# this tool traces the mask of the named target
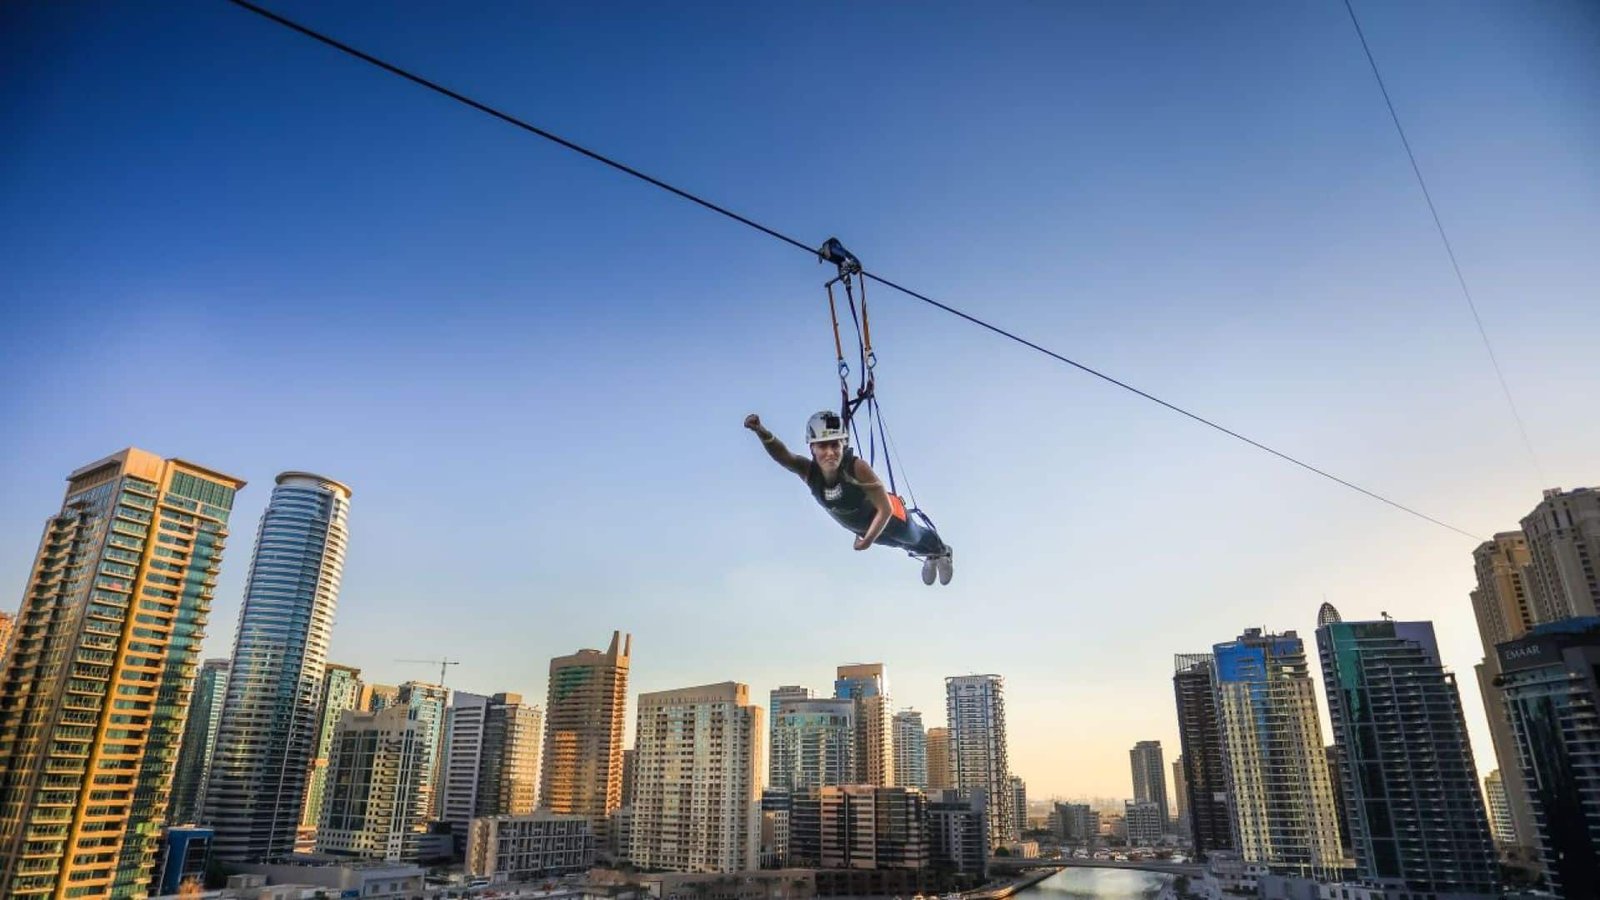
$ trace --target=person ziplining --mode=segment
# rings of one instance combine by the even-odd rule
[[[948,584],[953,576],[953,550],[942,539],[929,518],[913,502],[910,509],[898,494],[887,431],[877,403],[875,376],[876,358],[872,348],[864,281],[858,317],[853,280],[861,271],[860,262],[834,237],[819,252],[819,259],[837,264],[839,276],[826,283],[841,390],[840,411],[824,410],[811,415],[806,428],[809,457],[793,453],[752,412],[743,425],[757,435],[770,458],[802,479],[816,500],[834,520],[856,535],[853,547],[859,552],[875,544],[896,547],[921,560],[923,584]],[[842,284],[857,331],[861,378],[853,399],[850,394],[849,366],[844,357],[833,287]],[[858,412],[864,416],[869,460],[856,456],[850,443]],[[884,463],[890,481],[887,489],[873,469],[878,443],[884,445]]]

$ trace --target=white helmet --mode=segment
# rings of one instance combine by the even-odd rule
[[[807,444],[834,441],[841,441],[847,446],[849,442],[848,431],[842,418],[838,413],[828,410],[823,410],[812,415],[808,421],[806,429]]]

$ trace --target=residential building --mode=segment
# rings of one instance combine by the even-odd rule
[[[1160,811],[1162,834],[1169,829],[1169,811],[1165,778],[1166,765],[1160,741],[1147,740],[1137,742],[1130,752],[1134,801],[1154,803]]]
[[[894,733],[892,699],[885,667],[882,663],[839,665],[835,682],[835,698],[853,700],[856,705],[855,721],[857,774],[853,780],[857,783],[887,786],[894,784]]]
[[[1505,785],[1514,836],[1503,848],[1512,859],[1531,861],[1536,857],[1533,812],[1520,773],[1515,744],[1498,679],[1500,675],[1496,645],[1522,637],[1538,622],[1549,604],[1535,601],[1527,573],[1531,560],[1525,535],[1520,531],[1498,533],[1475,549],[1473,555],[1476,584],[1470,595],[1484,652],[1483,661],[1474,669],[1486,713],[1494,754],[1502,772],[1512,773]]]
[[[1499,874],[1454,674],[1445,670],[1431,623],[1388,620],[1349,622],[1326,610],[1316,636],[1343,788],[1348,794],[1349,828],[1360,880],[1365,884],[1405,893],[1496,896]]]
[[[404,704],[395,704],[375,713],[348,711],[342,713],[331,745],[323,811],[316,834],[316,850],[320,853],[392,861],[414,861],[418,855],[417,845],[429,814],[420,790],[427,758],[427,733],[414,708]]]
[[[1231,805],[1221,727],[1214,691],[1214,661],[1211,654],[1180,654],[1175,656],[1174,686],[1183,772],[1192,839],[1196,855],[1201,858],[1214,851],[1231,851],[1237,847],[1231,819]]]
[[[1504,848],[1514,843],[1515,833],[1511,818],[1509,804],[1500,772],[1497,768],[1484,778],[1484,792],[1491,833],[1497,847]]]
[[[1173,792],[1175,796],[1177,808],[1177,817],[1175,829],[1179,834],[1188,835],[1190,831],[1187,792],[1187,786],[1183,772],[1183,758],[1181,754],[1172,763]]]
[[[1216,698],[1240,851],[1245,862],[1263,864],[1286,873],[1313,877],[1337,871],[1342,863],[1331,785],[1329,781],[1314,686],[1309,674],[1302,642],[1295,633],[1269,634],[1253,627],[1231,642],[1213,646]]]
[[[956,789],[971,794],[976,791],[984,792],[990,849],[1016,839],[1014,801],[1008,780],[1010,775],[1008,760],[1003,677],[993,674],[946,677],[951,773]]]
[[[489,700],[487,696],[458,690],[452,692],[445,720],[443,777],[440,819],[450,824],[457,847],[464,852],[467,848],[468,833],[472,820],[480,815],[478,804],[478,789],[483,766],[485,722]]]
[[[846,785],[821,787],[821,821],[820,825],[821,863],[822,868],[893,869],[922,869],[928,865],[926,799],[918,789],[869,785]]]
[[[974,876],[980,880],[986,878],[992,830],[987,821],[986,797],[981,789],[970,792],[948,790],[929,794],[927,800],[928,844],[930,867]]]
[[[954,788],[954,783],[951,775],[949,729],[942,727],[933,727],[926,730],[927,789],[930,793]]]
[[[424,895],[428,888],[423,867],[376,860],[361,860],[313,855],[296,856],[268,863],[231,865],[230,869],[267,881],[272,886],[258,893],[242,894],[260,900],[300,900],[307,897],[342,897],[366,900],[411,900]]]
[[[1066,842],[1091,844],[1097,841],[1101,830],[1100,814],[1096,809],[1087,804],[1057,802],[1055,806],[1055,817],[1059,827],[1058,836]]]
[[[358,703],[358,710],[368,712],[377,712],[394,705],[398,702],[399,686],[365,683],[361,687]]]
[[[171,824],[190,824],[198,821],[203,807],[203,791],[216,740],[230,663],[229,659],[210,659],[202,664],[193,692],[173,777],[172,798],[167,820]],[[206,849],[209,855],[209,837]]]
[[[893,721],[894,733],[893,741],[895,765],[894,783],[898,786],[927,790],[928,764],[925,732],[920,711],[906,709],[895,713]]]
[[[13,629],[10,649],[0,661],[0,897],[25,898],[72,895],[120,898],[142,895],[150,881],[158,836],[168,810],[174,768],[235,495],[243,481],[187,462],[129,448],[71,472],[61,509],[46,522]]]
[[[1538,622],[1549,622],[1572,617],[1590,617],[1600,613],[1600,535],[1600,488],[1585,487],[1567,491],[1558,488],[1546,490],[1541,503],[1521,521],[1522,533],[1526,536],[1529,559],[1527,571]]]
[[[789,867],[792,812],[791,795],[788,790],[769,787],[762,792],[760,803],[761,811],[759,866],[763,869],[780,869]],[[820,845],[820,830],[817,838]]]
[[[483,757],[477,794],[479,815],[521,815],[533,813],[538,805],[538,769],[542,753],[543,714],[540,708],[523,702],[521,695],[516,693],[497,693],[490,698],[484,732]]]
[[[1126,839],[1129,846],[1148,847],[1159,843],[1166,832],[1166,818],[1158,804],[1153,801],[1136,801],[1125,801],[1123,814]]]
[[[2,660],[9,646],[15,623],[15,616],[6,612],[0,611],[0,660]]]
[[[747,685],[728,682],[639,695],[635,748],[638,758],[629,859],[639,868],[686,872],[734,872],[758,868],[760,829],[760,791],[764,729],[762,706],[750,704]]]
[[[1341,750],[1339,744],[1329,744],[1324,750],[1333,797],[1338,827],[1341,852],[1347,858],[1353,858],[1353,847],[1349,821],[1350,809],[1350,797],[1347,793],[1342,771],[1343,767]]]
[[[1519,760],[1521,778],[1527,787],[1533,816],[1536,843],[1549,888],[1559,897],[1600,897],[1600,795],[1593,786],[1600,783],[1600,742],[1593,738],[1600,729],[1600,689],[1595,672],[1600,672],[1600,617],[1569,618],[1536,626],[1524,637],[1497,646],[1500,680]]]
[[[238,626],[218,734],[205,793],[203,823],[215,829],[213,854],[221,860],[258,860],[293,852],[315,751],[328,645],[332,633],[348,536],[349,487],[321,475],[292,471],[280,474],[262,518]]]
[[[335,663],[326,663],[313,758],[307,780],[306,798],[303,804],[300,827],[313,832],[321,816],[329,754],[335,729],[344,711],[358,709],[362,687],[360,669]]]
[[[1028,830],[1026,788],[1024,781],[1018,775],[1011,775],[1008,779],[1009,788],[1014,819],[1014,826],[1018,840],[1023,833]]]
[[[622,759],[627,691],[632,638],[615,631],[606,652],[586,648],[572,655],[554,658],[550,663],[539,795],[541,805],[557,813],[584,815],[589,819],[599,847],[608,844],[608,822],[612,812],[622,805]]]
[[[631,806],[637,772],[637,758],[636,751],[632,749],[625,749],[623,754],[622,802],[624,806]]]
[[[466,860],[466,873],[476,878],[487,878],[494,882],[519,881],[584,872],[593,865],[596,857],[595,839],[587,816],[559,814],[542,809],[528,814],[479,817],[472,820]]]
[[[835,785],[856,783],[858,770],[856,758],[858,732],[856,726],[857,700],[847,699],[787,700],[778,705],[778,718],[771,730],[772,739],[769,787],[793,791]]]
[[[409,708],[418,727],[423,756],[419,769],[418,786],[418,800],[425,818],[439,818],[442,793],[438,788],[443,784],[444,726],[449,700],[449,691],[442,685],[416,681],[408,681],[400,684],[395,705]]]

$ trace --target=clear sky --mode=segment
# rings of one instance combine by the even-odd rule
[[[461,657],[452,685],[544,697],[547,659],[632,631],[637,692],[725,680],[828,688],[837,663],[886,661],[897,700],[943,722],[943,676],[986,671],[1006,675],[1012,766],[1038,795],[1130,795],[1129,747],[1156,738],[1176,757],[1170,657],[1230,639],[1248,625],[1310,633],[1324,597],[1348,617],[1432,618],[1462,684],[1481,769],[1494,766],[1470,667],[1482,656],[1468,602],[1473,542],[1344,490],[901,296],[872,295],[882,399],[919,497],[958,552],[956,582],[925,589],[912,562],[886,549],[861,554],[739,425],[752,410],[797,444],[807,415],[837,399],[822,285],[828,271],[798,252],[334,53],[222,2],[158,4],[5,3],[0,13],[0,579],[16,604],[41,530],[72,468],[131,444],[244,477],[206,652],[228,654],[257,521],[278,470],[308,468],[352,485],[352,536],[332,655],[382,682],[437,675],[396,658]],[[1532,470],[1342,3],[866,4],[321,4],[282,1],[281,11],[806,239],[839,235],[869,266],[1482,536],[1516,526],[1546,486],[1600,483],[1600,253],[1600,9],[1590,2],[1357,4],[1547,473]]]

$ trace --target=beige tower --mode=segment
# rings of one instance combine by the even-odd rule
[[[835,698],[855,700],[857,783],[891,787],[894,783],[894,733],[892,699],[885,667],[882,663],[839,665],[835,685]]]
[[[615,631],[607,652],[586,649],[569,656],[553,658],[550,664],[546,725],[539,795],[541,806],[558,813],[588,816],[595,833],[597,846],[607,847],[608,819],[622,804],[623,745],[626,699],[631,651],[631,637]]]
[[[0,896],[8,898],[143,897],[150,879],[156,842],[167,807],[176,757],[195,678],[197,660],[227,533],[227,521],[240,480],[182,461],[130,448],[72,472],[61,511],[48,520],[16,623],[12,648],[0,670]]]
[[[735,872],[757,869],[759,860],[760,826],[760,779],[763,768],[763,708],[750,703],[747,685],[728,682],[639,695],[636,737],[637,773],[635,777],[629,861],[640,868],[680,872]]]
[[[954,788],[954,783],[951,776],[950,759],[949,729],[942,727],[927,728],[926,737],[927,769],[927,789],[929,793]]]

